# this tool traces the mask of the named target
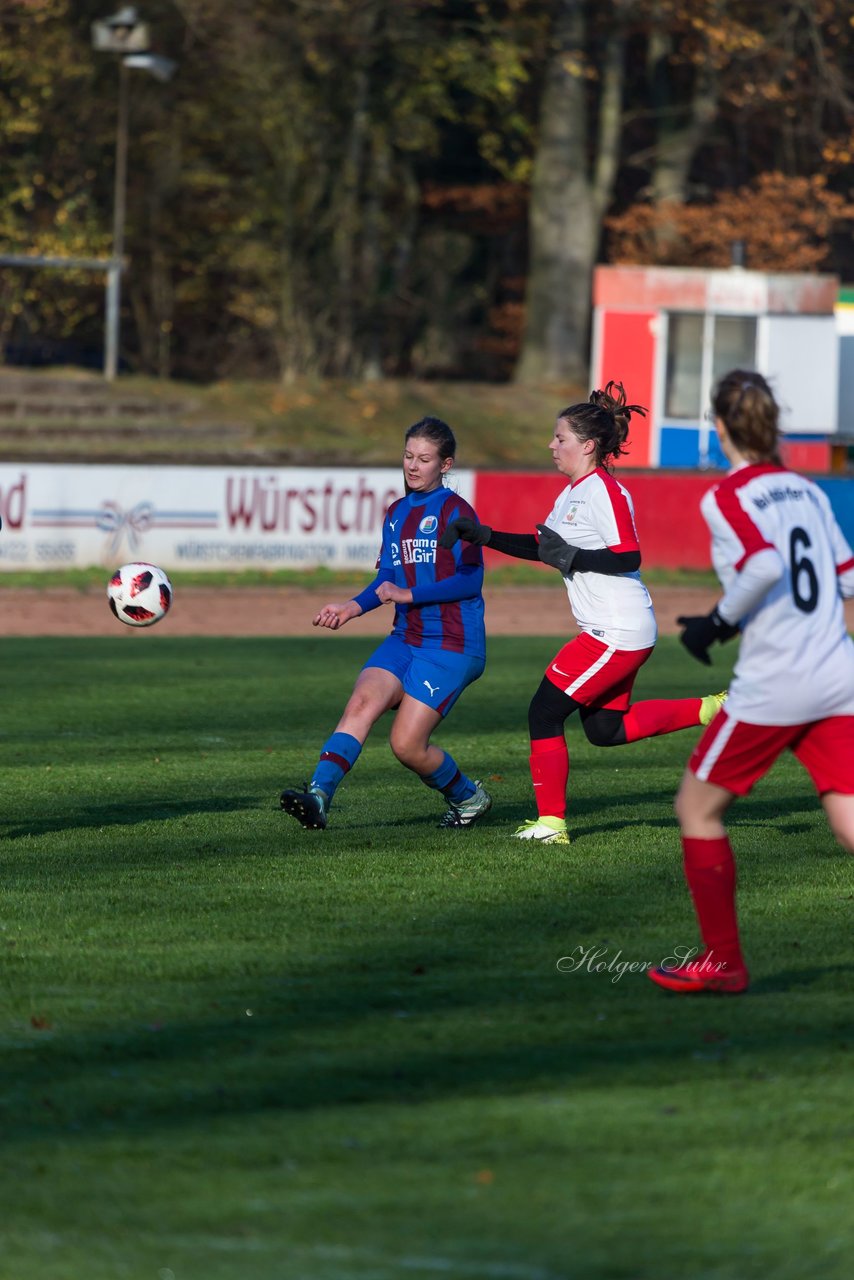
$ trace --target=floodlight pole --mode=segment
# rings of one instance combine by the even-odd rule
[[[124,239],[126,204],[128,122],[128,68],[122,59],[119,64],[119,85],[114,184],[114,204],[112,253],[107,275],[107,287],[105,329],[105,355],[104,372],[106,380],[113,381],[117,377],[120,319],[122,262],[124,251]]]
[[[177,65],[169,59],[150,52],[148,25],[140,21],[135,7],[127,6],[111,17],[92,23],[92,43],[96,50],[120,54],[114,189],[112,252],[107,267],[104,369],[105,378],[110,382],[118,376],[121,288],[124,252],[127,172],[128,124],[128,72],[131,67],[146,70],[160,80],[169,81]]]

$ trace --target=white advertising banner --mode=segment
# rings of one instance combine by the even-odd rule
[[[4,463],[0,465],[0,572],[92,566],[111,568],[134,559],[155,563],[167,570],[308,568],[322,565],[334,569],[374,567],[379,549],[382,522],[387,506],[404,492],[400,468],[352,469],[315,468],[165,467]],[[470,502],[474,487],[474,471],[454,472],[452,484]]]

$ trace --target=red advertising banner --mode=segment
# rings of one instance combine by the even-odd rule
[[[721,477],[721,473],[696,474],[634,473],[618,469],[616,474],[632,496],[644,565],[666,568],[710,569],[709,534],[698,509],[702,494]],[[536,524],[545,520],[564,485],[563,478],[555,474],[532,472],[477,472],[475,476],[474,507],[483,522],[501,530],[534,532]],[[508,558],[486,548],[486,564],[510,564]]]

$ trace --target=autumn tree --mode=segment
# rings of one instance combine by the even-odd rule
[[[831,236],[837,228],[854,227],[854,204],[828,189],[824,176],[789,178],[779,173],[763,174],[755,184],[719,193],[706,203],[672,203],[666,208],[649,204],[637,205],[608,221],[612,261],[624,263],[723,268],[731,265],[734,244],[743,247],[747,265],[761,271],[802,272],[818,271],[827,266],[832,246]],[[660,235],[663,226],[668,235]]]
[[[144,11],[160,50],[179,61],[178,73],[167,87],[138,72],[131,75],[123,358],[135,368],[202,378],[232,374],[377,376],[385,372],[472,372],[484,353],[509,372],[525,321],[517,376],[535,381],[586,380],[591,271],[597,259],[617,251],[655,261],[719,262],[725,239],[761,216],[774,231],[775,262],[801,262],[854,263],[844,229],[847,174],[854,151],[854,29],[844,0],[484,0],[148,0]],[[0,11],[0,250],[101,257],[111,250],[117,60],[91,50],[90,26],[104,11],[97,0],[1,0]],[[102,294],[88,279],[0,272],[6,326],[27,322],[30,332],[100,342]]]
[[[526,329],[517,375],[523,381],[586,375],[590,272],[601,252],[605,216],[639,200],[647,211],[632,223],[644,235],[642,251],[636,238],[633,251],[652,261],[674,261],[684,250],[683,204],[709,201],[722,189],[739,189],[740,196],[726,216],[737,223],[750,196],[744,189],[764,173],[807,180],[817,173],[827,181],[812,220],[802,217],[794,222],[803,232],[799,261],[815,261],[816,240],[842,217],[844,190],[839,190],[845,159],[852,151],[854,61],[850,7],[842,0],[749,0],[628,0],[596,5],[579,0],[561,0],[550,7],[552,30],[546,58],[529,210],[530,242]],[[711,265],[720,253],[697,241],[693,260]],[[803,188],[789,187],[785,206],[790,210]],[[767,205],[770,187],[759,185],[754,198]],[[794,260],[791,245],[774,260]]]
[[[608,219],[607,253],[610,260],[696,266],[729,266],[734,242],[745,246],[749,265],[764,270],[813,270],[844,262],[839,253],[851,215],[846,176],[854,151],[854,104],[850,90],[854,68],[854,26],[848,6],[836,0],[815,3],[685,4],[678,0],[656,0],[650,17],[665,18],[671,31],[693,11],[694,34],[684,30],[678,43],[669,45],[664,73],[670,82],[687,63],[698,66],[715,102],[712,117],[702,110],[703,127],[694,129],[692,146],[684,148],[677,181],[661,180],[662,138],[651,138],[646,150],[629,151],[629,163],[650,162],[652,178],[637,189],[641,199]],[[635,123],[628,128],[633,142],[640,136]],[[693,110],[682,121],[699,118]],[[653,31],[651,44],[661,40]]]
[[[529,208],[530,251],[524,344],[516,375],[520,381],[555,381],[581,378],[585,374],[591,274],[599,243],[602,220],[612,198],[618,163],[625,40],[622,5],[618,3],[598,31],[601,52],[594,62],[591,52],[591,7],[576,0],[557,0],[543,74],[543,89]]]
[[[88,59],[68,36],[69,0],[7,0],[0,11],[0,245],[5,254],[66,258],[108,256],[109,244],[95,194],[98,153],[67,128],[68,119],[77,120],[83,140],[94,108],[84,93],[89,74]],[[103,285],[81,271],[47,272],[18,267],[0,267],[0,359],[20,320],[29,318],[31,328],[45,328],[59,338],[70,336],[103,312]]]
[[[235,331],[271,352],[284,379],[303,373],[376,375],[400,358],[400,335],[412,346],[419,341],[437,285],[465,265],[422,217],[422,195],[433,171],[453,162],[447,150],[468,127],[483,138],[483,152],[494,160],[506,150],[499,106],[510,95],[520,55],[482,4],[447,5],[436,0],[325,0],[286,4],[262,0],[242,10],[222,0],[184,0],[191,31],[202,31],[208,71],[205,110],[194,115],[186,134],[184,162],[213,205],[218,250],[230,267],[223,303]],[[232,180],[226,182],[216,152],[229,157]]]

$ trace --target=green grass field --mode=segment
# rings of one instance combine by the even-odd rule
[[[306,777],[372,642],[344,636],[306,640],[187,640],[131,634],[105,640],[0,640],[5,689],[0,736],[3,768],[0,1020],[0,1279],[5,1280],[796,1280],[847,1280],[854,1272],[851,1093],[854,863],[835,847],[804,774],[787,758],[734,813],[731,829],[739,862],[742,933],[755,985],[740,999],[670,997],[621,964],[648,965],[697,940],[670,807],[697,730],[610,752],[590,747],[571,726],[572,846],[538,851],[507,837],[531,813],[525,710],[554,641],[492,639],[487,674],[463,699],[437,738],[495,794],[493,813],[469,833],[436,830],[442,804],[392,759],[381,723],[338,796],[328,832],[304,832],[278,810],[278,790]],[[707,692],[727,681],[719,660],[713,679],[666,639],[638,681],[638,696]],[[576,972],[559,972],[559,959],[588,955]]]

